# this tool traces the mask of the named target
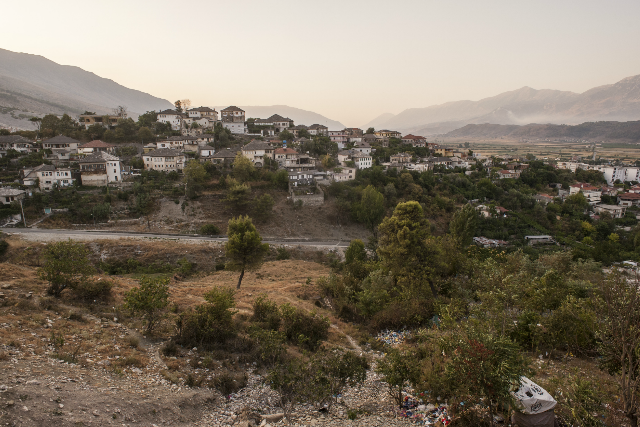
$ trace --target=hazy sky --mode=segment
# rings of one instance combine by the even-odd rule
[[[189,97],[194,105],[267,105],[282,104],[314,111],[350,126],[359,126],[383,113],[463,99],[475,100],[525,86],[581,92],[595,86],[616,82],[624,77],[640,74],[640,0],[527,0],[420,0],[408,1],[346,0],[164,1],[113,0],[105,2],[45,0],[1,2],[0,48],[41,55],[61,64],[75,65],[119,83],[173,101]]]

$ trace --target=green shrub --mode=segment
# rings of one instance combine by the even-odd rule
[[[328,338],[328,331],[330,324],[328,319],[313,312],[307,312],[301,309],[294,307],[287,302],[281,306],[280,310],[282,314],[283,331],[287,339],[301,347],[314,351],[318,349],[322,342]]]
[[[9,244],[4,240],[0,240],[0,256],[3,256],[7,251],[9,247]]]
[[[113,287],[113,283],[109,280],[86,280],[78,283],[74,289],[74,292],[78,298],[85,300],[107,300],[111,295],[111,290]]]
[[[289,251],[285,248],[283,247],[279,247],[281,248],[277,248],[277,251],[276,260],[286,260],[290,259],[291,255]]]
[[[281,321],[281,313],[277,303],[268,299],[266,295],[261,295],[253,301],[253,309],[254,313],[252,319],[255,322],[260,322],[266,324],[267,329],[275,330],[279,329]]]
[[[177,342],[188,347],[210,347],[224,342],[235,335],[235,326],[233,320],[233,316],[236,312],[235,308],[234,290],[229,288],[214,288],[205,295],[206,302],[180,314],[177,320],[178,332],[177,337]]]
[[[128,310],[135,314],[141,314],[143,319],[146,323],[146,331],[150,333],[160,320],[164,317],[166,308],[169,304],[169,278],[152,278],[144,276],[140,280],[140,286],[132,289],[125,294],[124,298],[125,302],[124,307]]]
[[[221,233],[220,229],[215,225],[213,224],[206,224],[202,226],[201,226],[198,232],[199,234],[212,236],[210,235],[220,235]]]
[[[42,268],[38,269],[38,275],[40,279],[49,282],[47,293],[56,297],[60,297],[62,292],[67,288],[75,289],[82,283],[88,280],[89,276],[94,273],[94,269],[89,262],[87,257],[88,252],[83,244],[74,242],[70,240],[48,244],[44,252],[44,256],[46,260],[45,264]]]
[[[163,355],[169,357],[178,356],[180,353],[180,349],[176,343],[175,341],[171,340],[166,343],[162,346],[160,351],[161,351]]]

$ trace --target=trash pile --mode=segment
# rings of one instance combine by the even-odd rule
[[[403,406],[398,412],[398,416],[410,419],[416,423],[428,426],[434,426],[438,422],[445,426],[449,425],[452,422],[447,410],[449,406],[446,404],[439,404],[439,406],[431,404],[423,404],[422,400],[414,398],[410,396],[405,396]]]
[[[379,334],[376,338],[379,341],[392,346],[400,344],[404,341],[411,336],[411,332],[406,330],[396,331],[385,330]]]

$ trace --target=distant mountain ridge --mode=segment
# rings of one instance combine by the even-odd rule
[[[0,124],[25,128],[30,128],[31,123],[26,120],[26,116],[69,113],[74,115],[87,110],[95,111],[100,114],[111,112],[113,108],[123,104],[135,116],[150,110],[161,110],[174,106],[168,101],[143,92],[125,87],[109,79],[103,78],[77,67],[61,65],[41,56],[15,52],[0,49],[0,114]]]
[[[608,120],[613,121],[631,121],[640,119],[640,75],[625,78],[616,83],[597,87],[580,94],[572,92],[546,89],[538,90],[528,87],[523,88],[476,101],[455,101],[423,108],[411,108],[391,117],[383,115],[366,125],[377,128],[385,128],[427,136],[445,133],[469,124],[480,124],[485,123],[509,125],[523,125],[532,123],[577,124],[588,121]]]
[[[613,140],[635,143],[640,143],[640,121],[628,121],[624,122],[610,121],[600,121],[598,122],[587,122],[577,125],[533,124],[523,125],[477,124],[470,124],[445,134],[445,137],[477,139],[492,139],[506,137],[516,139],[535,139],[564,138],[596,141]]]

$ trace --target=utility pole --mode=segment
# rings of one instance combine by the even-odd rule
[[[21,208],[23,223],[23,224],[26,229],[26,221],[23,208],[22,199],[20,198],[19,200]]]

